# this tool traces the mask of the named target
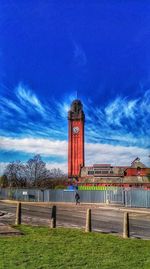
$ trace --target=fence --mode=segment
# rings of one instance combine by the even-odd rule
[[[78,192],[80,196],[80,202],[85,203],[101,203],[116,204],[128,207],[141,207],[150,208],[150,191],[142,189],[134,188],[127,189],[121,188],[117,188],[113,190],[88,190],[84,191],[80,190]],[[24,201],[50,202],[75,202],[75,191],[69,190],[54,190],[44,189],[46,190],[40,189],[16,189],[0,188],[0,199],[8,199]]]

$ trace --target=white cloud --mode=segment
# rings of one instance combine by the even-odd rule
[[[122,123],[122,120],[125,120],[132,121],[133,124],[135,122],[133,121],[139,118],[140,119],[140,123],[147,126],[148,123],[147,122],[145,119],[145,117],[149,116],[150,106],[150,90],[146,90],[143,96],[139,98],[129,100],[128,98],[118,97],[112,101],[105,107],[104,112],[104,116],[106,121],[110,124],[118,125],[123,127],[124,125],[124,123]]]
[[[140,107],[142,111],[148,113],[149,115],[150,111],[150,89],[146,91],[145,92],[143,98],[142,97],[141,107]]]
[[[22,104],[25,105],[25,103],[27,103],[33,106],[36,110],[42,114],[45,113],[45,110],[40,101],[37,97],[30,89],[26,87],[21,83],[17,86],[16,90],[16,94]]]
[[[74,94],[70,94],[69,97],[67,94],[67,97],[62,102],[55,100],[55,103],[58,111],[57,111],[60,116],[66,121],[67,117],[67,114],[70,109],[71,104],[73,101],[73,100],[77,99],[77,91],[75,91]]]
[[[124,113],[126,117],[131,118],[135,118],[136,115],[135,114],[137,107],[137,105],[138,99],[134,100],[130,100],[132,101],[125,102],[124,107]]]
[[[3,173],[5,169],[8,164],[8,162],[0,162],[0,176],[4,174]]]
[[[88,105],[84,106],[86,117],[86,127],[85,125],[86,132],[86,136],[88,139],[88,141],[100,143],[106,143],[129,146],[148,148],[150,144],[150,124],[149,126],[150,118],[150,90],[147,90],[142,97],[132,99],[120,97],[111,100],[109,104],[103,107],[95,107],[94,104],[89,106]]]
[[[9,151],[17,151],[36,154],[41,154],[45,156],[60,156],[65,157],[63,156],[67,155],[67,143],[66,141],[54,140],[43,139],[29,138],[23,138],[23,139],[7,137],[0,137],[0,147],[2,150]]]
[[[58,108],[59,114],[60,114],[62,118],[66,119],[68,111],[69,111],[70,107],[69,101],[68,103],[66,102],[60,103],[58,102],[56,103]]]
[[[68,163],[66,162],[61,162],[63,163],[57,162],[53,162],[49,163],[46,163],[47,170],[48,168],[49,170],[53,168],[59,168],[65,173],[69,172],[68,171]]]
[[[125,98],[118,97],[108,105],[105,109],[106,118],[108,122],[108,123],[113,124],[120,126],[121,126],[121,120],[124,118],[133,119],[136,117],[137,103],[139,101],[138,99],[132,100],[128,100]]]
[[[85,155],[86,162],[89,166],[89,164],[100,163],[109,163],[113,165],[130,165],[133,160],[137,157],[141,158],[141,161],[148,166],[150,166],[149,159],[149,151],[150,150],[137,147],[113,146],[115,145],[102,144],[96,143],[98,144],[88,143],[86,144],[85,145],[85,151],[86,157]]]
[[[93,105],[84,104],[84,108],[86,116],[86,138],[94,143],[85,143],[86,155],[86,164],[101,163],[108,163],[120,165],[129,165],[132,160],[136,157],[139,156],[144,163],[149,165],[148,155],[150,153],[148,149],[143,149],[149,146],[149,130],[150,90],[146,90],[143,96],[137,99],[130,99],[121,97],[117,97],[104,107],[96,107]],[[0,137],[0,147],[2,150],[9,151],[23,152],[35,154],[40,154],[44,156],[53,156],[67,158],[67,143],[66,139],[67,135],[64,136],[67,129],[67,113],[70,107],[71,101],[76,97],[72,95],[66,97],[64,101],[54,100],[54,105],[46,103],[42,104],[38,97],[29,89],[20,83],[16,89],[16,94],[18,102],[16,102],[16,97],[11,100],[7,98],[1,98],[0,107],[2,112],[1,117],[2,121],[2,115],[6,116],[2,123],[8,126],[15,122],[15,135],[18,130],[31,136],[37,134],[44,137],[47,135],[51,139],[39,138],[26,138],[22,139],[9,137]],[[46,121],[33,122],[29,114],[28,122],[21,119],[18,122],[8,118],[15,113],[13,112],[19,112],[15,114],[25,117],[28,117],[28,113],[33,112],[38,119],[37,113],[40,113]],[[64,170],[67,163],[54,163],[54,165],[62,166]],[[76,57],[80,56],[80,50],[77,46],[75,54]],[[65,139],[62,142],[59,138]],[[118,145],[112,145],[112,143],[116,144]]]
[[[25,114],[23,110],[13,101],[10,100],[6,98],[1,97],[1,100],[0,100],[2,112],[6,113],[5,112],[5,110],[7,114],[8,112],[10,116],[12,114],[6,110],[8,110],[13,111],[14,109],[14,111],[19,113],[23,115]]]
[[[86,101],[84,107],[86,122],[85,128],[86,132],[86,137],[89,142],[106,143],[130,146],[149,147],[149,142],[150,130],[149,126],[150,116],[150,90],[146,90],[143,94],[144,95],[138,98],[120,97],[115,98],[103,107],[94,105],[91,101]],[[7,134],[15,136],[26,135],[45,137],[50,137],[50,139],[57,138],[59,141],[59,138],[66,140],[67,138],[67,113],[70,107],[71,101],[76,98],[75,95],[70,95],[65,97],[63,101],[52,99],[49,103],[47,99],[43,104],[39,97],[29,88],[21,83],[15,88],[15,95],[10,98],[0,97],[0,111],[1,109],[0,119],[2,123],[1,135]],[[75,43],[76,56],[80,55],[80,50]]]
[[[134,159],[138,156],[148,167],[149,165],[149,150],[137,147],[114,146],[114,145],[96,143],[85,143],[85,155],[86,165],[97,163],[110,163],[113,165],[130,165],[133,159]],[[46,139],[32,138],[16,139],[9,137],[0,137],[0,149],[7,151],[26,152],[24,153],[40,154],[43,156],[53,156],[60,157],[67,160],[67,141],[54,140],[54,141]],[[48,163],[48,166],[56,167],[60,167],[64,171],[66,171],[66,162],[54,162]]]

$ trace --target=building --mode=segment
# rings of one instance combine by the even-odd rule
[[[84,128],[85,116],[83,110],[82,104],[80,100],[74,100],[71,105],[71,109],[68,112],[68,177],[70,178],[74,178],[78,179],[80,175],[81,169],[84,165]]]
[[[128,186],[138,184],[149,184],[150,180],[150,169],[143,164],[138,157],[134,160],[132,162],[130,166],[114,166],[110,164],[94,164],[90,166],[85,166],[84,159],[84,131],[85,117],[82,104],[80,100],[74,100],[71,105],[70,111],[69,109],[68,114],[68,177],[71,179],[75,178],[79,183],[83,184],[90,183],[95,184],[116,185],[120,185],[125,184]]]
[[[142,163],[138,157],[133,161],[132,160],[131,166],[114,166],[110,164],[95,164],[91,166],[84,166],[81,170],[80,180],[79,180],[81,184],[83,183],[90,184],[90,183],[98,185],[109,186],[124,186],[128,187],[135,186],[139,186],[143,185],[148,186],[150,185],[150,168],[148,168]]]

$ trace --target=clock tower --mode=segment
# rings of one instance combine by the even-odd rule
[[[73,177],[77,179],[80,175],[80,170],[84,165],[84,126],[85,116],[83,110],[82,104],[80,100],[74,100],[71,105],[71,109],[68,112],[68,176],[69,178],[73,178]]]

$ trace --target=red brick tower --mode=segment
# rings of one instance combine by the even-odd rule
[[[77,179],[80,175],[80,170],[83,165],[84,167],[84,124],[85,118],[84,113],[82,108],[82,104],[80,100],[74,100],[71,105],[71,108],[68,113],[68,133],[69,131],[68,138],[68,176],[69,178],[73,178],[73,177]]]

